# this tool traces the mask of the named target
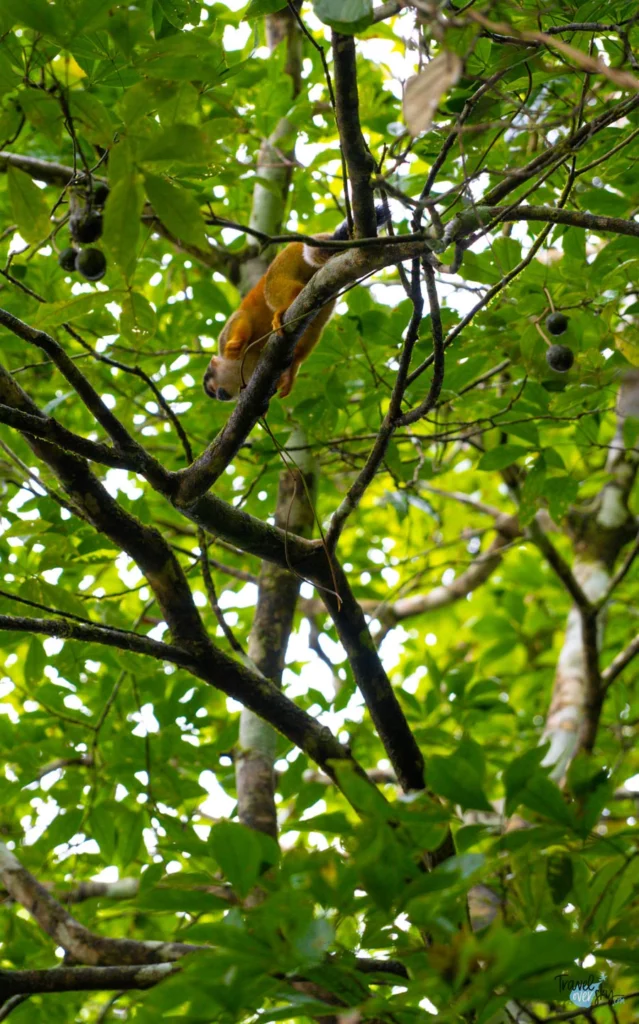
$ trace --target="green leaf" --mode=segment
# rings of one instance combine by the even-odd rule
[[[566,475],[547,477],[542,491],[548,502],[550,514],[555,522],[560,522],[566,514],[569,508],[576,499],[579,491],[579,484],[573,477]]]
[[[568,228],[562,238],[563,251],[566,255],[582,264],[585,263],[586,255],[586,231],[578,228]]]
[[[493,470],[500,470],[506,468],[511,465],[524,455],[530,454],[530,450],[513,444],[503,444],[484,453],[480,459],[477,468],[484,471]]]
[[[107,303],[112,302],[114,297],[112,292],[101,292],[96,291],[57,303],[43,304],[38,308],[38,312],[33,321],[42,329],[49,329],[67,322],[73,322],[95,311],[104,309]]]
[[[494,262],[502,277],[515,268],[521,260],[521,243],[512,238],[501,236],[494,240],[491,246],[491,250]]]
[[[173,124],[154,137],[141,153],[141,159],[143,163],[152,163],[161,162],[172,163],[177,162],[189,164],[211,163],[214,158],[214,151],[206,133],[191,125],[185,124]]]
[[[62,9],[50,4],[45,0],[3,0],[2,5],[3,14],[10,19],[9,24],[18,24],[32,29],[38,33],[56,38],[60,38],[64,33],[64,25]]]
[[[160,177],[147,173],[144,178],[147,195],[160,221],[181,241],[206,249],[208,245],[199,204],[193,194],[180,186]]]
[[[319,19],[337,31],[349,34],[361,31],[373,22],[372,0],[312,0],[315,13]]]
[[[18,96],[18,102],[26,118],[37,130],[41,132],[56,145],[60,143],[63,121],[63,113],[59,104],[53,96],[39,90],[23,89]]]
[[[241,897],[246,897],[257,881],[261,867],[261,851],[259,842],[250,829],[234,822],[226,821],[214,825],[211,831],[210,840],[213,853],[225,876]]]
[[[24,672],[25,682],[30,686],[38,686],[42,681],[46,659],[42,642],[39,637],[35,636],[30,640],[24,665]]]
[[[98,844],[104,861],[111,864],[115,856],[117,844],[117,836],[116,825],[120,809],[119,805],[112,801],[100,803],[94,807],[89,817],[92,836]]]
[[[195,0],[156,0],[164,16],[169,23],[177,29],[182,29],[186,22],[198,23],[200,16],[200,4]]]
[[[123,335],[137,345],[143,345],[155,334],[157,323],[156,313],[146,298],[138,292],[129,292],[123,302],[119,322],[120,330]]]
[[[110,191],[104,213],[103,243],[105,249],[127,280],[132,276],[136,265],[138,240],[140,232],[140,218],[144,202],[144,195],[139,174],[133,173],[128,176],[123,176]]]
[[[13,70],[11,62],[5,54],[0,51],[0,96],[1,96],[17,87],[20,81],[18,74]]]
[[[104,147],[109,147],[113,140],[114,126],[106,107],[93,95],[84,91],[75,90],[70,93],[69,99],[72,115],[83,127],[86,134],[90,141]]]
[[[9,195],[15,220],[21,235],[29,242],[34,243],[43,241],[48,235],[51,227],[48,205],[43,192],[33,181],[28,174],[10,165],[7,169]]]
[[[285,7],[281,0],[251,0],[244,13],[244,19],[248,21],[254,19],[275,13]]]
[[[618,945],[607,946],[603,949],[595,952],[594,955],[600,959],[608,960],[634,967],[639,967],[639,949]]]
[[[491,811],[492,807],[482,788],[481,778],[475,766],[455,753],[450,757],[435,756],[429,759],[426,770],[427,783],[436,793],[460,805],[464,808]]]

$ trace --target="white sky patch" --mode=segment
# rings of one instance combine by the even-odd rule
[[[245,46],[249,39],[252,31],[250,22],[243,22],[238,26],[226,25],[223,34],[223,46],[226,51],[240,50]],[[227,0],[226,0],[227,6],[232,6]]]
[[[119,492],[123,493],[131,500],[135,500],[143,495],[143,491],[137,486],[135,478],[124,469],[111,468],[107,472],[104,479],[104,485],[111,496],[117,498]]]
[[[225,818],[229,817],[235,806],[236,801],[226,793],[218,781],[214,773],[209,770],[204,770],[200,775],[198,779],[199,785],[206,791],[208,795],[206,799],[200,806],[201,811],[215,818]]]
[[[31,845],[37,841],[42,835],[48,826],[56,817],[59,812],[59,806],[55,800],[49,798],[45,801],[38,797],[34,797],[30,802],[32,807],[36,814],[34,822],[30,814],[22,819],[21,823],[25,829],[25,845]]]
[[[59,653],[64,646],[64,640],[53,637],[48,637],[43,641],[43,645],[45,652],[49,657]]]
[[[236,592],[229,590],[223,591],[219,598],[218,604],[222,610],[233,608],[245,608],[255,606],[257,599],[257,588],[256,584],[250,583],[246,583],[240,590]]]
[[[126,552],[122,552],[116,557],[115,564],[119,576],[126,588],[133,588],[143,579],[142,574],[137,566],[129,557]]]
[[[9,254],[19,253],[29,246],[18,232],[15,232],[12,238],[9,248]]]
[[[144,737],[150,734],[158,733],[160,728],[159,723],[154,714],[153,705],[148,703],[141,707],[140,712],[134,712],[130,714],[130,719],[138,723],[132,732],[134,736]]]

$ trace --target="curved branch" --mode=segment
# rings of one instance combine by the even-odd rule
[[[46,416],[38,416],[18,410],[10,406],[0,403],[0,422],[30,435],[51,441],[59,447],[113,468],[120,468],[137,471],[130,457],[119,453],[113,448],[102,443],[89,440],[69,430],[52,417]],[[0,376],[5,372],[0,366]]]
[[[157,964],[178,959],[186,954],[202,948],[191,944],[133,940],[120,938],[106,939],[92,932],[73,917],[21,863],[12,851],[4,843],[0,843],[0,878],[9,895],[31,913],[41,928],[80,963],[95,964]]]
[[[346,748],[335,738],[327,727],[323,726],[289,699],[269,680],[234,660],[210,644],[204,650],[190,650],[125,631],[53,619],[40,619],[0,615],[0,630],[16,631],[95,643],[153,657],[186,669],[198,678],[236,700],[272,725],[278,731],[307,754],[334,779],[336,763],[349,764],[361,777],[366,775]]]
[[[605,688],[608,688],[618,676],[639,653],[639,634],[630,642],[624,650],[619,653],[601,674],[602,682]]]
[[[502,562],[502,552],[512,541],[513,537],[504,532],[497,535],[486,552],[478,556],[469,567],[449,584],[443,584],[424,594],[418,594],[399,599],[386,608],[379,617],[384,619],[389,618],[395,624],[410,617],[443,608],[464,598],[485,583]]]

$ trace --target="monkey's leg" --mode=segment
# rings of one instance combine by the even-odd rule
[[[299,340],[294,351],[291,366],[282,374],[278,385],[280,397],[287,397],[291,390],[301,363],[308,357],[319,341],[324,328],[333,310],[335,303],[330,302],[320,310],[320,311]]]

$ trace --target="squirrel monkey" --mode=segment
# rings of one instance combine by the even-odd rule
[[[277,255],[264,275],[245,297],[222,329],[218,340],[219,354],[211,358],[203,379],[204,390],[209,397],[227,401],[235,401],[252,375],[272,331],[281,331],[283,315],[313,276],[338,250],[315,247],[299,242],[289,244]],[[317,344],[335,305],[335,299],[322,307],[296,344],[291,363],[281,376],[278,385],[280,397],[286,397],[290,392],[301,364]],[[315,239],[348,240],[348,225],[344,222],[331,234],[317,234]],[[380,205],[376,209],[378,224],[383,224],[387,219],[384,207]]]

